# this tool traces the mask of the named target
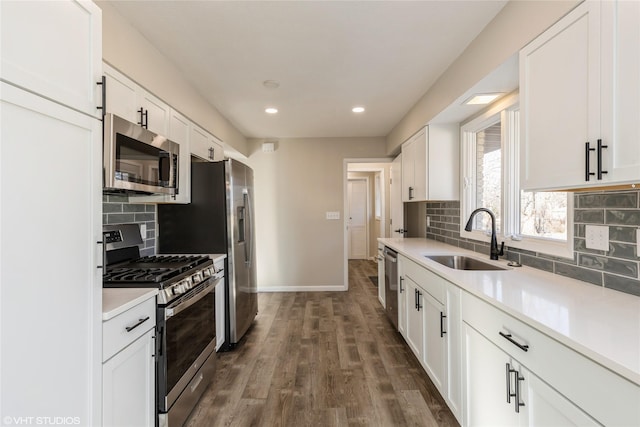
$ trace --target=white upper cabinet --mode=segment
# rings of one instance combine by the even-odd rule
[[[212,135],[192,123],[190,137],[191,135],[191,154],[199,159],[207,161],[218,161],[224,159],[224,154],[222,142],[218,140]]]
[[[640,183],[640,1],[604,1],[602,5],[601,16],[604,23],[602,34],[602,67],[603,71],[602,90],[602,139],[606,142],[611,141],[612,147],[603,153],[604,166],[608,169],[607,179],[617,183]]]
[[[402,145],[402,202],[434,200],[457,200],[459,196],[459,130],[458,125],[430,125],[422,129]]]
[[[1,5],[0,21],[1,35],[1,67],[3,80],[98,118],[101,114],[97,107],[101,105],[101,90],[97,84],[102,78],[102,28],[101,11],[94,3],[86,1],[53,2],[3,1]]]
[[[587,0],[520,51],[521,163],[521,188],[529,190],[578,188],[640,182],[640,146],[637,141],[640,134],[640,78],[640,5],[636,2],[601,2]]]
[[[133,123],[137,123],[151,131],[164,136],[168,135],[169,131],[171,112],[171,107],[121,73],[104,63],[104,74],[106,77],[106,96],[107,112],[112,113],[125,119]]]

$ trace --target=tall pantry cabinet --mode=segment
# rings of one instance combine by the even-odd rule
[[[86,1],[27,2],[1,1],[0,6],[0,357],[0,420],[12,425],[27,417],[42,424],[66,423],[84,425],[101,425],[101,334],[102,291],[101,278],[102,250],[101,244],[101,156],[100,87],[95,84],[101,79],[101,11],[94,3]]]

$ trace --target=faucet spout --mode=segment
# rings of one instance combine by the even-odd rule
[[[474,216],[480,212],[485,212],[489,214],[491,219],[491,224],[492,230],[491,234],[490,255],[490,260],[498,260],[498,257],[504,255],[504,242],[502,242],[500,249],[498,249],[496,233],[496,221],[494,213],[490,210],[486,208],[476,208],[471,214],[465,226],[465,230],[469,232],[472,231],[472,223]]]

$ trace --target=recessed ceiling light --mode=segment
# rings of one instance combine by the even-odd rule
[[[278,81],[274,80],[266,80],[263,82],[263,86],[273,89],[277,88],[281,85],[280,84]]]
[[[269,114],[276,114],[278,111],[278,109],[273,107],[269,107],[265,109],[265,112]]]
[[[464,104],[469,105],[482,105],[490,103],[502,95],[502,93],[486,93],[484,94],[476,94],[464,102]]]
[[[365,111],[365,108],[363,107],[354,107],[353,109],[352,107],[352,112],[357,113],[361,113]]]

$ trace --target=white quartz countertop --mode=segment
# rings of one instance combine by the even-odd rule
[[[103,311],[102,321],[106,321],[145,301],[156,296],[158,293],[158,289],[140,288],[103,288],[103,297],[102,301]]]
[[[422,238],[387,238],[378,240],[445,279],[544,333],[563,344],[583,354],[598,363],[640,385],[640,297],[605,288],[562,276],[527,267],[507,267],[507,260],[491,261],[489,255],[473,252],[435,241]],[[468,271],[451,269],[425,257],[425,255],[438,255],[442,254],[458,254],[470,256],[483,261],[500,265],[508,269],[504,271]]]

